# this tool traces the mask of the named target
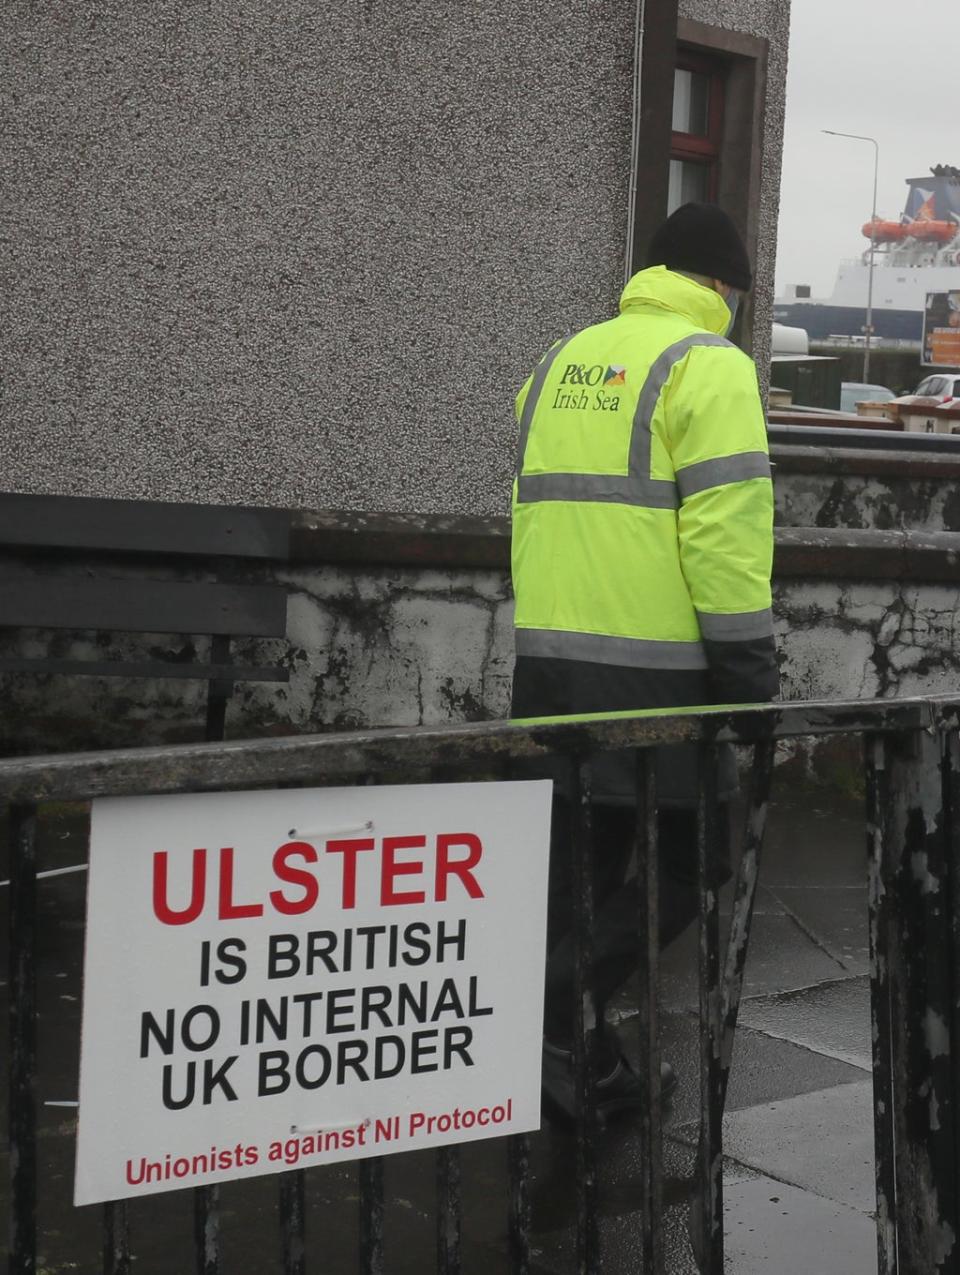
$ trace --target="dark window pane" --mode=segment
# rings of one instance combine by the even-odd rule
[[[708,115],[709,77],[703,74],[676,68],[674,79],[673,114],[672,127],[674,131],[702,136],[706,136],[708,132]]]

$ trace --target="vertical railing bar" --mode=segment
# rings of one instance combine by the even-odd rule
[[[717,881],[717,751],[715,745],[701,746],[697,828],[699,904],[700,1112],[700,1133],[698,1150],[699,1208],[699,1245],[703,1275],[723,1275],[722,1098],[719,963],[719,903]]]
[[[436,1268],[439,1275],[459,1275],[461,1268],[461,1163],[459,1146],[449,1145],[438,1149],[435,1154],[436,1229]],[[433,765],[430,770],[431,783],[446,782],[453,779],[456,772],[449,766]]]
[[[892,735],[886,750],[890,798],[885,820],[887,879],[894,892],[896,911],[886,929],[891,1016],[890,1055],[893,1083],[895,1221],[898,1270],[926,1275],[955,1270],[956,1198],[954,1075],[949,1024],[954,997],[952,963],[945,951],[952,941],[953,925],[946,911],[951,899],[944,813],[943,741],[934,728],[915,728]]]
[[[283,1275],[306,1275],[305,1236],[305,1174],[301,1169],[279,1175],[279,1203]]]
[[[955,727],[944,727],[944,739],[946,847],[948,859],[949,902],[951,922],[952,966],[953,977],[950,1032],[954,1082],[954,1169],[956,1180],[955,1208],[960,1218],[960,1077],[957,1072],[960,1061],[960,735]]]
[[[384,1164],[382,1156],[361,1159],[358,1168],[359,1202],[359,1275],[384,1275],[384,1230],[385,1208]],[[356,775],[356,786],[376,786],[378,775],[371,772]]]
[[[644,1273],[663,1271],[662,1234],[662,1148],[658,998],[659,990],[659,908],[658,829],[655,753],[638,749],[636,756],[636,793],[637,799],[636,844],[640,910],[637,921],[640,930],[638,948],[638,1005],[640,1108],[639,1116],[641,1243]]]
[[[759,875],[760,859],[768,814],[775,750],[774,740],[763,740],[754,744],[748,800],[730,927],[725,956],[720,1008],[722,1031],[721,1056],[721,1115],[725,1103],[748,950],[750,931]]]
[[[359,1221],[360,1243],[359,1265],[360,1275],[384,1275],[384,1170],[382,1157],[370,1157],[359,1162]]]
[[[530,1238],[531,1216],[530,1181],[530,1136],[522,1133],[510,1136],[507,1140],[507,1162],[509,1191],[508,1214],[508,1269],[511,1275],[530,1275]],[[502,764],[502,777],[506,780],[514,780],[517,776],[516,764],[506,758]]]
[[[939,1220],[944,1232],[949,1231],[954,1237],[955,1247],[959,1221],[957,1184],[958,1166],[956,1159],[957,1124],[960,1119],[956,1081],[957,1057],[952,1052],[952,1028],[955,991],[953,980],[954,963],[950,954],[942,968],[934,961],[934,972],[928,992],[928,1004],[946,1025],[947,1045],[944,1063],[937,1057],[932,1066],[933,1093],[931,1103],[938,1105],[938,1119],[929,1119],[929,1126],[938,1145],[933,1154],[934,1174],[941,1203]],[[951,827],[951,785],[948,781],[948,745],[945,731],[931,726],[925,733],[928,740],[933,736],[935,769],[933,777],[936,799],[935,821],[938,825],[935,847],[942,902],[930,910],[931,921],[945,913],[941,931],[943,946],[952,949],[955,930],[954,919],[947,910],[953,900],[951,871],[953,842]],[[955,1268],[957,1254],[954,1250],[953,1260],[942,1262],[941,1270]],[[935,1229],[931,1228],[930,1252],[935,1255],[937,1247]],[[936,1136],[942,1124],[952,1135],[942,1139]]]
[[[129,1275],[131,1268],[131,1259],[129,1244],[128,1209],[125,1201],[113,1201],[105,1204],[103,1208],[104,1238],[104,1250],[103,1255],[104,1275]]]
[[[461,1267],[461,1166],[459,1146],[452,1145],[438,1149],[436,1157],[437,1219],[437,1265],[438,1275],[460,1275]]]
[[[196,1264],[198,1275],[220,1275],[220,1238],[219,1185],[211,1185],[194,1188],[194,1225]]]
[[[9,1125],[11,1186],[9,1275],[32,1275],[36,1268],[37,1208],[36,1150],[37,1144],[36,1113],[36,806],[24,804],[9,808],[10,866],[10,1011],[11,1057],[9,1087]]]
[[[220,1193],[218,1184],[193,1188],[195,1258],[198,1275],[220,1275],[220,1220],[219,1209]],[[219,679],[208,681],[208,692],[205,737],[206,743],[222,742],[224,738],[226,699],[229,691]],[[224,662],[229,658],[230,638],[216,634],[211,640],[211,661]]]
[[[595,1088],[596,1004],[594,994],[594,889],[591,800],[591,777],[588,761],[574,764],[572,801],[575,946],[575,994],[574,1045],[576,1120],[576,1204],[577,1242],[576,1269],[579,1275],[593,1275],[600,1270],[599,1233],[597,1202],[597,1120]]]
[[[510,1190],[508,1234],[510,1275],[530,1275],[530,1229],[531,1215],[529,1181],[530,1138],[525,1134],[518,1134],[508,1138],[508,1163]]]
[[[868,909],[870,946],[873,1094],[878,1275],[896,1275],[898,1267],[896,1251],[895,1218],[896,1214],[895,1189],[893,1077],[890,1050],[892,1025],[889,973],[889,892],[893,884],[889,876],[887,815],[889,799],[889,776],[886,764],[886,744],[882,735],[867,735],[864,740],[868,868]]]
[[[220,678],[212,678],[208,683],[205,736],[208,742],[218,742],[224,740],[227,704],[232,694],[234,685],[232,680]],[[231,660],[231,638],[227,635],[213,635],[211,639],[210,660],[212,664],[226,665]]]

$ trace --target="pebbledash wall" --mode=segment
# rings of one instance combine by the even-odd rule
[[[469,0],[453,5],[413,0],[292,0],[186,4],[181,0],[7,0],[0,12],[0,67],[10,127],[0,137],[0,169],[9,209],[0,270],[7,306],[0,337],[5,416],[0,484],[10,491],[326,509],[482,514],[506,512],[514,458],[513,395],[541,353],[559,334],[612,314],[623,281],[631,223],[635,31],[641,18],[644,91],[637,129],[638,222],[660,219],[668,158],[648,141],[654,122],[667,149],[675,43],[711,48],[732,68],[723,178],[757,251],[755,353],[765,368],[772,294],[789,11],[787,0],[682,0],[658,0]],[[735,93],[748,68],[752,96]]]

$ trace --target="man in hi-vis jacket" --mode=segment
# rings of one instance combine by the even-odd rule
[[[513,570],[516,652],[512,712],[514,718],[770,700],[779,692],[770,592],[773,507],[766,430],[753,361],[727,339],[740,297],[753,283],[747,252],[729,216],[713,205],[686,204],[653,235],[646,268],[633,276],[621,296],[618,316],[559,341],[547,352],[517,397],[521,457],[513,497]],[[637,1105],[640,1084],[603,1017],[604,1002],[636,967],[639,905],[635,880],[625,881],[634,829],[633,767],[625,756],[603,758],[593,771],[596,916],[595,955],[598,1109],[603,1116]],[[556,785],[545,1015],[544,1094],[556,1113],[573,1113],[572,1031],[574,1018],[569,803],[562,784]],[[696,915],[696,750],[673,748],[658,756],[661,945],[671,942]],[[663,1065],[660,1086],[665,1096],[676,1083],[671,1067]]]

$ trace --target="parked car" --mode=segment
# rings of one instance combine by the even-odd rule
[[[922,380],[915,390],[913,394],[940,398],[944,403],[960,397],[960,373],[948,373],[931,375]]]
[[[893,391],[884,386],[875,384],[852,382],[841,382],[841,389],[840,410],[846,412],[856,412],[856,403],[865,401],[878,402],[888,402],[896,397]]]

